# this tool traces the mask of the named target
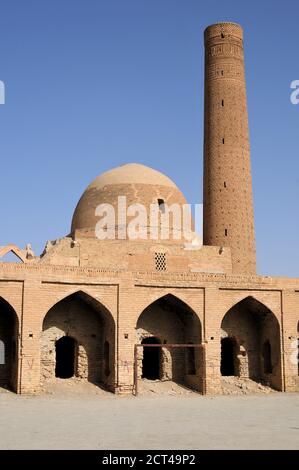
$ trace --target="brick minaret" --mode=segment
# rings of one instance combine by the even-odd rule
[[[205,32],[205,105],[204,140],[204,210],[203,237],[205,245],[226,246],[231,248],[232,253],[233,273],[256,273],[256,262],[253,205],[248,124],[243,47],[243,31],[239,25],[232,23],[220,23],[208,27]]]

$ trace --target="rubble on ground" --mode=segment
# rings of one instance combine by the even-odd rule
[[[261,394],[266,394],[273,393],[276,391],[270,387],[266,385],[248,378],[243,378],[231,376],[222,377],[222,395],[238,395]]]

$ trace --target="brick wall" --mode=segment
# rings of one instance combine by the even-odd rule
[[[179,302],[173,303],[170,310],[156,310],[157,303],[146,321],[142,321],[142,313],[158,299],[170,295],[182,302],[190,308],[200,323],[202,339],[206,352],[206,362],[205,371],[197,371],[206,381],[206,393],[220,393],[220,350],[223,318],[229,310],[244,299],[252,298],[261,303],[264,309],[270,310],[278,323],[280,342],[273,324],[265,322],[265,335],[260,337],[262,342],[267,339],[271,342],[274,364],[280,354],[281,371],[277,367],[277,376],[273,385],[277,388],[293,391],[298,390],[298,366],[291,361],[294,343],[298,336],[299,302],[299,279],[212,274],[169,272],[121,272],[92,268],[6,263],[0,265],[0,297],[6,300],[13,308],[19,321],[18,333],[14,336],[17,343],[20,336],[21,341],[14,367],[13,388],[22,393],[39,393],[44,374],[42,365],[46,347],[50,351],[58,336],[66,333],[65,324],[69,314],[61,306],[66,298],[77,292],[81,295],[80,303],[73,306],[74,324],[76,331],[71,332],[82,345],[87,337],[92,341],[91,335],[96,327],[102,331],[107,340],[108,334],[102,327],[101,318],[109,319],[107,326],[109,333],[111,373],[105,385],[119,393],[132,393],[134,366],[134,345],[140,341],[142,334],[154,334],[167,341],[198,341],[189,335],[187,324],[182,335],[181,319],[186,317],[178,307]],[[91,356],[98,354],[103,367],[102,359],[104,338],[101,334]],[[246,314],[242,313],[242,329],[238,323],[230,326],[239,332],[247,328]],[[52,326],[45,329],[48,311],[56,311]],[[258,327],[253,315],[248,332],[250,339]],[[103,316],[95,314],[102,309],[110,313]],[[185,356],[179,367],[185,368]],[[197,329],[190,325],[190,332]],[[203,359],[199,357],[199,363],[203,364]],[[52,376],[54,366],[52,362]]]

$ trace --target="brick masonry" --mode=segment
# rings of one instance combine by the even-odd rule
[[[204,136],[204,245],[229,246],[232,251],[232,262],[234,272],[245,273],[255,273],[256,267],[254,223],[249,140],[243,48],[243,32],[241,26],[231,23],[221,23],[207,28],[205,32],[205,113]]]
[[[16,361],[10,361],[10,386],[20,393],[39,393],[45,379],[54,379],[54,363],[49,357],[53,353],[55,340],[67,333],[74,337],[85,351],[89,350],[93,380],[98,379],[117,393],[128,393],[133,391],[134,347],[144,336],[151,335],[157,336],[163,341],[196,342],[201,340],[205,348],[205,371],[203,360],[197,366],[198,384],[204,381],[207,394],[220,393],[220,351],[221,337],[232,334],[247,351],[248,359],[258,376],[262,366],[261,346],[256,345],[256,332],[259,331],[259,342],[266,338],[270,341],[273,353],[273,373],[267,377],[276,389],[291,391],[298,390],[298,367],[294,359],[299,313],[299,279],[276,278],[244,275],[162,272],[105,271],[94,268],[64,267],[36,264],[0,263],[0,296],[6,303],[1,303],[1,329],[12,312],[7,303],[14,309],[15,322],[6,331],[4,340],[13,339],[16,343]],[[109,377],[104,376],[104,342],[108,339],[110,344]],[[156,301],[164,298],[163,316],[161,319],[161,308]],[[86,379],[89,372],[81,370],[82,379]],[[188,320],[182,329],[182,320],[187,314]],[[164,377],[172,375],[173,370],[167,370]],[[16,334],[11,338],[12,327],[16,327]],[[4,376],[1,371],[1,384]],[[260,333],[261,323],[264,329]]]
[[[159,199],[169,203],[185,204],[185,198],[175,184],[164,175],[141,165],[125,165],[98,177],[82,196],[75,211],[70,235],[48,243],[41,257],[28,256],[12,244],[13,251],[20,259],[20,263],[0,263],[0,354],[4,351],[4,360],[0,361],[0,386],[8,386],[18,393],[37,394],[42,392],[47,383],[56,380],[57,345],[60,338],[71,337],[74,345],[74,373],[80,380],[98,383],[116,393],[132,393],[134,386],[134,346],[151,337],[161,344],[202,344],[192,353],[186,349],[162,349],[159,360],[160,380],[175,380],[207,394],[221,393],[221,345],[227,337],[232,343],[234,374],[261,380],[280,391],[299,391],[297,353],[299,309],[299,279],[259,276],[255,274],[255,251],[249,146],[243,56],[242,29],[233,23],[222,23],[208,28],[205,33],[206,53],[205,136],[204,246],[179,240],[101,240],[95,238],[95,207],[102,202],[116,205],[119,192],[128,197],[128,202],[141,203],[148,207]],[[143,371],[143,349],[138,347],[137,376],[140,381]],[[181,229],[170,222],[171,235]],[[5,246],[0,252],[0,257],[9,250]],[[117,224],[117,231],[124,228]]]

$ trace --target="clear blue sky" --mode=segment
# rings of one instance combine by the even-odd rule
[[[255,208],[258,270],[262,274],[299,276],[299,222],[298,217],[299,175],[298,140],[299,106],[290,104],[290,82],[299,78],[298,36],[299,28],[299,0],[274,1],[126,0],[1,0],[0,5],[0,79],[6,84],[6,104],[0,106],[0,148],[1,168],[0,205],[0,245],[13,242],[21,246],[31,242],[36,253],[41,252],[46,240],[59,238],[68,233],[74,208],[85,187],[99,174],[108,169],[127,162],[139,162],[153,167],[169,175],[183,191],[190,203],[202,202],[203,90],[203,30],[207,25],[220,21],[233,21],[241,23],[245,30],[245,46]]]

